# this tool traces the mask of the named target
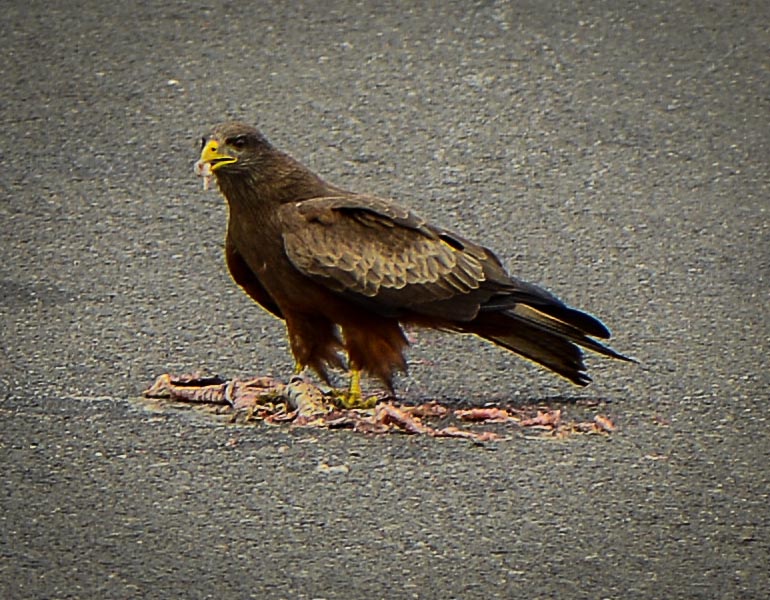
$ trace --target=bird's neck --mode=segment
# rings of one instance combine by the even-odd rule
[[[286,154],[274,163],[251,172],[217,178],[219,189],[226,199],[229,208],[228,227],[231,234],[236,237],[254,235],[254,231],[260,231],[262,240],[281,239],[281,229],[279,209],[282,204],[338,194],[342,190],[329,184]],[[263,173],[270,176],[263,178]]]
[[[278,155],[270,164],[262,165],[249,173],[241,173],[236,176],[217,178],[220,189],[232,207],[258,204],[269,210],[275,210],[281,204],[340,193],[340,189],[330,184],[289,156],[276,153]]]

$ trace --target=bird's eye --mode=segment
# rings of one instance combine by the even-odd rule
[[[243,149],[247,144],[247,140],[245,136],[241,135],[240,136],[236,136],[227,140],[227,144],[237,149]]]

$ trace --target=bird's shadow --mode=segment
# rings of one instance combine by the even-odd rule
[[[415,406],[429,402],[434,402],[455,409],[464,409],[487,408],[493,407],[503,409],[531,409],[536,407],[551,409],[572,407],[587,408],[609,405],[613,402],[613,398],[598,396],[575,395],[519,396],[513,398],[507,395],[484,395],[482,396],[443,396],[439,398],[425,399],[427,398],[405,397],[389,398],[390,401],[397,402],[404,406]]]
[[[538,406],[553,408],[605,406],[614,402],[612,398],[604,396],[557,394],[551,395],[519,395],[512,397],[506,394],[485,394],[477,396],[468,395],[464,396],[445,395],[438,397],[427,397],[423,395],[413,395],[405,394],[404,396],[388,397],[384,399],[392,402],[396,402],[404,406],[415,406],[430,402],[434,402],[457,409],[482,408],[494,407],[499,408],[530,408]]]

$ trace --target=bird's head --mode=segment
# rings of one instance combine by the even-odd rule
[[[194,170],[198,176],[203,177],[204,189],[208,189],[211,178],[215,178],[220,190],[229,203],[271,203],[295,202],[304,199],[339,194],[340,189],[330,185],[295,159],[274,147],[260,131],[250,125],[239,122],[226,122],[215,127],[201,141],[201,153]]]
[[[208,187],[208,182],[212,174],[218,178],[222,176],[234,176],[258,172],[265,157],[271,154],[273,148],[265,137],[255,128],[244,123],[236,122],[229,122],[214,127],[210,133],[201,139],[201,154],[195,165],[195,173],[204,178],[204,187]]]

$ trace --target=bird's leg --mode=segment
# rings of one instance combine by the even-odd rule
[[[340,390],[332,391],[327,386],[318,388],[325,394],[330,394],[334,402],[340,407],[347,409],[368,409],[374,407],[378,399],[376,396],[365,398],[361,388],[361,369],[351,369],[350,374],[350,384],[348,390]],[[312,383],[307,374],[307,367],[303,365],[299,362],[295,362],[294,374],[291,379],[292,383],[298,381],[320,387]]]
[[[350,385],[347,391],[342,393],[337,397],[337,401],[343,408],[350,409],[356,408],[359,409],[366,409],[373,408],[379,399],[375,396],[364,398],[361,387],[361,370],[352,368],[350,372]]]
[[[351,397],[355,397],[362,398],[362,392],[360,383],[361,379],[361,371],[357,369],[352,369],[351,374],[349,392],[348,392]]]

